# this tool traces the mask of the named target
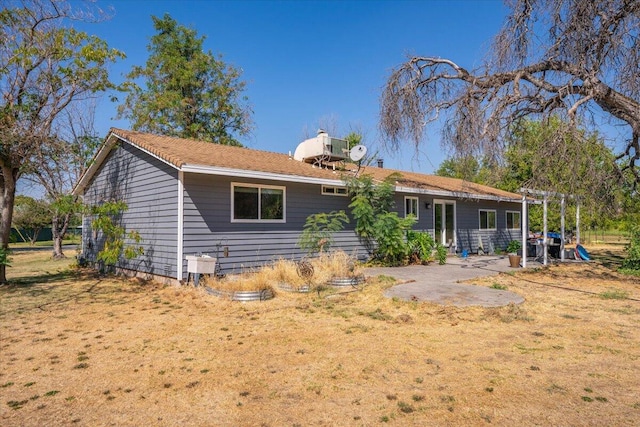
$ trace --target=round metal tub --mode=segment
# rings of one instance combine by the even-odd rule
[[[281,283],[278,283],[278,288],[282,290],[287,292],[306,293],[310,292],[311,288],[309,285],[304,285],[300,287],[295,287],[283,282],[279,282]]]
[[[212,295],[220,297],[229,299],[233,301],[239,301],[243,302],[254,301],[262,301],[271,299],[275,296],[271,289],[267,289],[251,291],[228,291],[220,290],[208,287],[207,292]]]
[[[351,287],[359,285],[365,281],[364,275],[361,275],[353,277],[334,277],[327,282],[328,285],[338,287],[351,286]]]

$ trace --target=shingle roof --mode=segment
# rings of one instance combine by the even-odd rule
[[[110,133],[154,155],[179,169],[187,167],[214,168],[242,171],[251,171],[295,177],[340,180],[340,172],[331,169],[319,168],[307,163],[297,161],[288,155],[246,148],[221,145],[205,142],[113,128]],[[402,175],[396,181],[396,186],[426,193],[440,194],[449,193],[461,197],[477,197],[504,200],[520,200],[521,195],[458,179],[376,167],[363,167],[359,173],[372,175],[375,180],[382,180],[394,172]]]

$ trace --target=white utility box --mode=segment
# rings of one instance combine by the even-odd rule
[[[204,255],[199,256],[195,255],[185,255],[188,262],[187,269],[188,273],[203,274],[216,274],[215,267],[217,258]]]

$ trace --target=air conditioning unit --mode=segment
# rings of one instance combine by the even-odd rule
[[[347,159],[349,154],[346,140],[331,137],[324,131],[320,130],[317,136],[306,140],[300,143],[296,149],[293,158],[296,160],[314,164],[319,164],[325,162],[341,161]]]

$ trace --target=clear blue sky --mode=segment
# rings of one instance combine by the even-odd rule
[[[493,36],[502,25],[506,11],[499,0],[398,1],[193,1],[99,0],[98,5],[113,5],[115,15],[108,21],[85,28],[106,40],[110,46],[126,52],[127,58],[112,69],[112,78],[117,81],[135,65],[144,65],[148,55],[147,46],[154,32],[151,17],[168,13],[181,24],[196,29],[199,35],[206,36],[205,49],[222,55],[224,61],[242,69],[255,125],[254,133],[242,143],[251,148],[286,153],[293,150],[305,137],[314,136],[320,122],[332,122],[342,136],[355,128],[365,134],[364,143],[373,151],[381,148],[377,128],[381,88],[390,72],[410,54],[448,57],[469,68],[479,64]],[[429,135],[418,156],[411,147],[399,153],[380,152],[386,166],[429,173],[434,171],[445,156],[440,146],[440,135]],[[105,136],[111,126],[129,128],[128,121],[115,121],[116,105],[106,100],[101,101],[97,123],[99,133]]]
[[[313,136],[321,123],[329,121],[337,128],[338,138],[353,129],[364,133],[364,143],[371,152],[379,151],[386,167],[432,173],[446,156],[441,147],[439,132],[430,133],[417,154],[410,142],[401,152],[390,153],[383,151],[377,128],[381,90],[391,70],[412,54],[447,57],[470,69],[480,64],[494,35],[502,25],[507,12],[500,0],[349,1],[314,1],[98,0],[99,7],[114,7],[111,20],[80,27],[106,40],[109,46],[123,51],[128,57],[111,68],[111,77],[117,83],[135,65],[144,65],[148,56],[147,45],[154,32],[151,15],[160,17],[168,13],[181,24],[195,29],[205,39],[205,49],[222,56],[223,60],[243,70],[242,79],[247,82],[246,94],[252,109],[255,128],[251,136],[241,143],[252,148],[283,153],[295,150],[297,144],[307,137]],[[127,121],[115,119],[117,105],[105,98],[100,101],[96,126],[99,134],[105,137],[110,127],[131,128]]]

